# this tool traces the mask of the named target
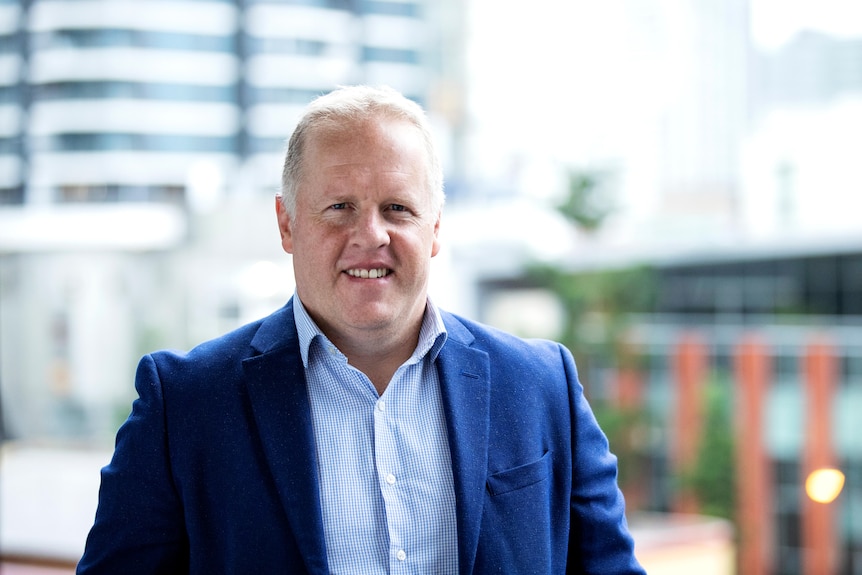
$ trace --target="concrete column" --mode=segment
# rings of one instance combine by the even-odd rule
[[[737,406],[736,439],[737,496],[738,561],[739,572],[748,575],[771,575],[774,546],[773,512],[772,505],[774,484],[771,467],[764,440],[764,426],[766,399],[772,376],[769,355],[766,346],[754,338],[746,338],[736,348],[735,365]]]

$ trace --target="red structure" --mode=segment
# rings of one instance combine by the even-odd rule
[[[739,572],[749,575],[771,575],[773,566],[774,537],[772,501],[773,481],[770,463],[763,437],[766,397],[771,380],[771,363],[767,348],[755,338],[748,338],[737,347],[735,361],[737,408],[736,462],[737,470],[737,504],[738,556]]]
[[[624,410],[637,410],[641,408],[643,404],[643,377],[641,373],[633,368],[623,368],[618,371],[616,375],[616,392],[615,403],[618,408]]]
[[[795,559],[777,555],[779,543],[795,549],[793,534],[777,531],[781,514],[776,509],[776,477],[766,439],[768,404],[774,379],[772,350],[760,338],[749,335],[737,340],[734,350],[735,431],[737,563],[739,575],[777,575],[782,563]],[[799,379],[804,410],[798,491],[801,514],[799,551],[802,575],[835,575],[839,569],[840,550],[836,503],[820,503],[810,499],[805,490],[806,479],[814,470],[839,467],[833,435],[833,405],[838,391],[839,369],[838,350],[828,341],[819,339],[794,351],[799,359]],[[708,348],[697,333],[685,333],[677,342],[671,353],[673,408],[670,413],[669,456],[673,475],[677,478],[685,477],[695,466],[701,445],[706,414],[704,401],[711,360]],[[615,402],[619,408],[631,409],[641,404],[644,382],[635,371],[622,369],[617,373]],[[695,494],[682,487],[673,494],[670,505],[673,514],[698,514],[700,506]]]
[[[639,427],[637,418],[643,408],[643,398],[644,386],[642,373],[633,367],[622,367],[617,372],[615,378],[615,393],[613,397],[615,407],[630,418],[635,425],[631,427],[623,438],[616,438],[624,444],[615,446],[634,454],[638,449],[638,444],[644,442],[644,434],[649,431]],[[632,512],[641,509],[648,499],[649,489],[649,483],[643,480],[638,474],[630,473],[624,475],[620,474],[620,487],[625,496],[627,509]]]
[[[836,385],[836,357],[831,345],[823,340],[808,345],[803,361],[805,393],[805,440],[802,458],[802,473],[801,480],[803,484],[810,473],[818,468],[835,467],[835,455],[832,438],[831,415],[833,398]],[[837,553],[834,503],[826,504],[812,501],[802,488],[802,514],[803,574],[808,575],[834,575],[837,565]]]
[[[683,476],[692,468],[696,461],[703,425],[703,396],[708,370],[707,351],[701,340],[692,334],[686,334],[680,340],[674,353],[674,367],[676,390],[676,404],[672,433],[673,440],[671,458],[676,476]],[[697,500],[693,493],[681,488],[677,493],[673,502],[673,511],[677,513],[697,513],[699,509]]]

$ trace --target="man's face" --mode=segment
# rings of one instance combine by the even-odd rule
[[[404,121],[382,118],[327,131],[317,130],[309,134],[297,196],[295,216],[292,220],[279,203],[277,209],[284,251],[292,254],[298,295],[312,317],[336,344],[346,338],[362,338],[411,336],[410,331],[418,329],[425,306],[430,260],[439,251],[438,234],[440,214],[432,211],[431,195],[426,184],[426,155],[423,141],[417,129]]]

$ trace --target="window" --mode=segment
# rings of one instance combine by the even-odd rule
[[[211,152],[236,153],[236,137],[222,137],[128,133],[66,133],[32,139],[32,149],[37,152],[60,151],[148,151],[171,152]]]
[[[363,49],[363,61],[368,62],[388,62],[410,64],[416,65],[420,63],[421,58],[419,52],[415,50],[365,46]]]
[[[280,4],[297,5],[315,7],[326,9],[353,10],[355,2],[355,0],[245,0],[250,4]]]
[[[4,34],[0,35],[0,53],[11,53],[16,52],[20,49],[17,34],[12,34]]]
[[[249,105],[268,103],[305,105],[317,97],[330,91],[327,89],[313,90],[276,87],[278,88],[249,88],[247,99]]]
[[[16,137],[0,137],[0,155],[5,154],[18,154],[21,152],[20,143],[21,141],[19,137],[15,136]]]
[[[61,186],[54,191],[58,202],[65,203],[114,202],[159,202],[182,203],[185,196],[185,187],[177,185],[133,185],[111,184],[97,184],[93,185],[82,184],[78,185],[67,185]]]
[[[263,137],[252,137],[250,140],[250,153],[255,154],[277,153],[282,154],[286,148],[286,138],[271,137],[267,138]]]
[[[31,40],[34,49],[82,48],[134,47],[176,50],[205,51],[235,53],[235,39],[233,35],[219,36],[146,30],[139,30],[115,28],[105,28],[103,29],[65,29],[33,34]]]
[[[297,38],[262,38],[248,35],[245,40],[246,46],[250,55],[265,53],[268,54],[285,54],[309,56],[320,56],[324,54],[328,44],[322,41]]]
[[[0,103],[17,103],[19,99],[20,92],[17,86],[0,86]]]
[[[24,201],[23,187],[19,186],[18,187],[4,188],[0,188],[0,205],[21,205]]]
[[[419,4],[412,2],[382,1],[380,0],[360,0],[358,3],[358,11],[363,14],[374,14],[400,16],[413,18],[417,18],[421,17],[421,12]]]
[[[236,85],[218,86],[211,86],[180,84],[148,83],[121,81],[82,81],[78,82],[57,82],[33,86],[33,101],[43,101],[77,99],[100,99],[123,98],[155,100],[229,102],[235,101]]]

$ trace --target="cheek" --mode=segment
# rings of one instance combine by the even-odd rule
[[[322,270],[339,258],[343,249],[343,236],[332,229],[320,226],[311,226],[303,231],[305,233],[294,234],[294,250],[293,255],[295,259],[300,259],[304,268],[312,270]]]

